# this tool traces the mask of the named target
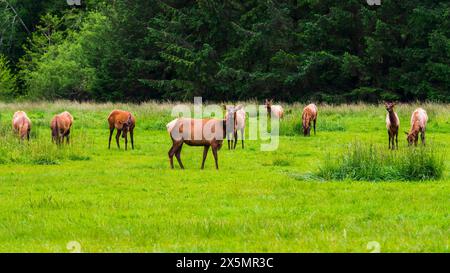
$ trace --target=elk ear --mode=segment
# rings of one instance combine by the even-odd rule
[[[238,111],[242,109],[244,107],[241,105],[237,105],[239,106],[235,107],[235,111]]]

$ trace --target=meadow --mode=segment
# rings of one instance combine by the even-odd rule
[[[204,171],[200,169],[203,148],[184,146],[181,154],[186,170],[170,169],[167,153],[172,143],[164,126],[173,119],[170,114],[173,104],[153,102],[139,104],[85,103],[59,101],[51,102],[0,103],[0,252],[68,252],[67,244],[72,241],[79,242],[82,252],[370,252],[368,242],[378,242],[381,252],[449,252],[450,218],[450,105],[433,103],[400,104],[395,108],[400,118],[399,151],[388,151],[388,137],[385,125],[386,110],[383,105],[356,104],[348,105],[319,105],[317,135],[301,136],[301,112],[304,105],[298,103],[285,105],[286,114],[280,124],[280,147],[274,152],[261,152],[259,140],[247,140],[245,149],[227,150],[226,143],[219,153],[219,170],[215,169],[212,154],[208,154]],[[385,153],[396,153],[408,156],[423,148],[407,147],[406,137],[403,132],[409,130],[410,113],[419,105],[428,111],[427,146],[442,164],[440,177],[436,179],[404,179],[400,176],[384,176],[368,180],[334,176],[316,176],[330,164],[341,161],[351,144],[372,145]],[[107,120],[108,113],[117,108],[131,111],[136,115],[135,149],[126,151],[117,149],[114,142],[107,150],[109,132]],[[49,124],[52,116],[65,110],[70,111],[75,119],[69,146],[58,148],[51,143]],[[26,111],[33,124],[31,142],[22,144],[12,135],[10,119],[16,110]]]

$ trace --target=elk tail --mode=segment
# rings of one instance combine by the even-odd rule
[[[24,124],[25,123],[21,122],[18,128],[18,134],[20,138],[22,135],[22,129]]]

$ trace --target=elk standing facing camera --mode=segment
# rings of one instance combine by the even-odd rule
[[[389,141],[389,149],[395,149],[396,146],[398,150],[398,132],[400,124],[400,121],[397,114],[394,110],[395,103],[391,102],[385,102],[385,107],[388,112],[386,116],[386,126],[388,131]],[[394,141],[394,137],[395,139],[395,144]]]
[[[265,101],[265,105],[267,109],[269,117],[271,118],[273,114],[276,118],[282,119],[281,118],[283,117],[284,113],[283,107],[279,105],[273,105],[273,99],[270,100],[266,99]]]
[[[108,149],[110,149],[111,142],[112,136],[114,129],[117,129],[116,139],[117,147],[120,149],[119,139],[121,134],[125,141],[125,150],[127,150],[127,146],[128,142],[127,134],[129,131],[131,141],[132,149],[134,149],[134,130],[136,121],[134,117],[130,112],[121,110],[113,110],[108,117],[108,120],[110,132],[109,138]]]
[[[245,124],[246,114],[241,104],[235,107],[228,105],[229,106],[224,105],[224,109],[226,110],[225,118],[227,131],[226,132],[226,136],[228,140],[228,149],[235,149],[237,144],[238,136],[238,129],[241,134],[242,148],[244,148],[244,136]],[[234,145],[232,144],[234,140]],[[231,141],[231,146],[229,145]]]

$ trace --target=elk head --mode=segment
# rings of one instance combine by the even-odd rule
[[[384,102],[386,110],[391,113],[393,111],[395,104],[396,106],[395,102]]]
[[[407,132],[404,133],[408,136],[407,137],[408,146],[411,146],[413,144],[417,145],[418,137],[418,133],[413,131],[409,133]]]
[[[265,105],[267,109],[267,110],[270,114],[271,110],[271,107],[273,103],[273,99],[268,100],[267,98],[265,101]]]
[[[123,130],[122,137],[125,137],[126,133],[127,134],[131,127],[133,123],[131,114],[129,114],[127,119],[123,125]]]
[[[303,128],[303,132],[304,136],[306,136],[310,135],[310,128],[309,117],[305,117],[304,119],[303,117],[303,122],[302,126]]]

